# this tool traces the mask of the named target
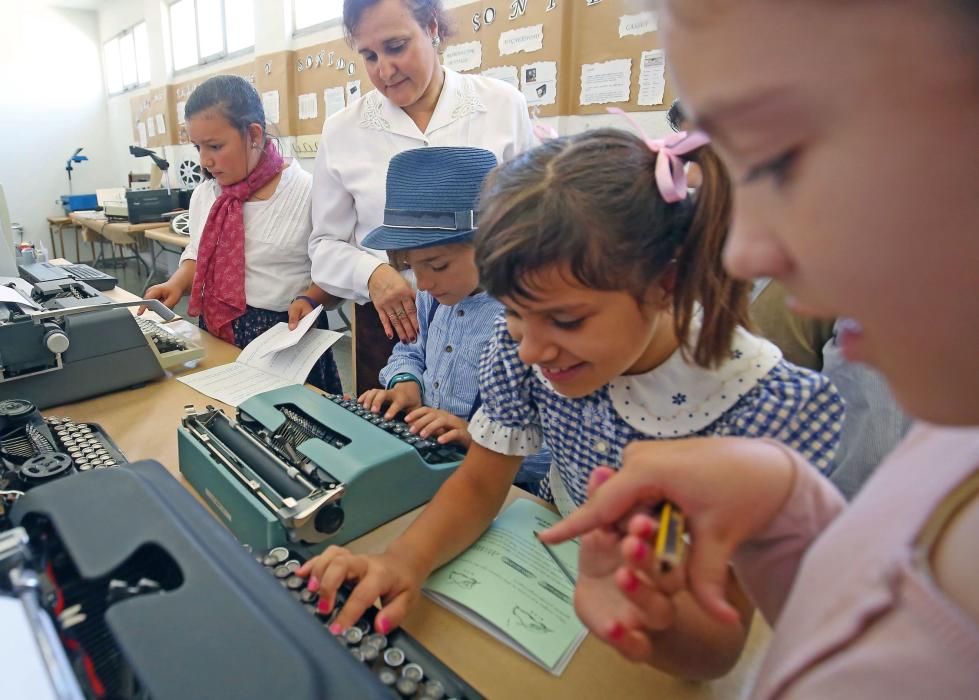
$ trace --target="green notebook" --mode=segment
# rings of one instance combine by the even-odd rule
[[[530,500],[521,498],[516,500],[501,513],[486,532],[466,551],[436,571],[425,584],[424,592],[436,601],[537,663],[555,675],[560,675],[587,634],[587,630],[575,614],[573,606],[573,585],[534,533],[550,526],[560,519],[559,515]],[[553,547],[552,551],[572,576],[577,574],[578,544],[572,541]]]

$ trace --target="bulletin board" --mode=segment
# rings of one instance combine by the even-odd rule
[[[254,85],[256,84],[256,60],[240,65],[223,68],[213,73],[197,77],[191,80],[173,83],[169,87],[171,94],[171,100],[173,104],[172,121],[176,127],[172,130],[176,137],[169,143],[177,143],[184,144],[189,142],[184,123],[184,107],[188,98],[196,87],[214,75],[228,74],[240,76]]]
[[[161,87],[131,98],[130,102],[133,133],[133,144],[151,148],[158,148],[173,142],[170,96],[170,90],[166,87]]]
[[[483,0],[449,10],[456,34],[447,41],[443,53],[443,62],[451,66],[449,57],[452,47],[478,41],[481,45],[481,64],[477,67],[460,71],[476,74],[506,66],[516,66],[520,88],[528,98],[528,104],[533,107],[535,102],[542,101],[537,90],[545,90],[543,101],[551,98],[546,92],[556,88],[553,104],[538,104],[538,114],[543,117],[557,116],[569,113],[572,96],[567,88],[569,84],[567,72],[570,45],[568,41],[570,27],[571,5],[569,0]],[[501,55],[500,39],[503,34],[513,40],[520,35],[519,30],[527,30],[541,24],[543,37],[539,49]],[[540,68],[533,68],[534,64],[553,62],[556,67],[556,80],[552,86],[539,81],[544,71]]]
[[[640,67],[643,52],[661,48],[659,32],[655,30],[629,36],[629,31],[642,31],[656,24],[648,25],[639,20],[620,22],[623,17],[635,17],[643,13],[643,5],[632,0],[600,0],[589,5],[587,0],[576,0],[572,5],[571,59],[568,70],[572,77],[569,87],[571,111],[566,113],[580,115],[605,114],[607,107],[614,106],[627,111],[660,111],[668,109],[673,99],[671,80],[664,74],[665,88],[661,104],[639,105],[640,85]],[[582,86],[582,66],[613,61],[619,59],[631,59],[631,81],[628,100],[614,101],[600,104],[580,105]],[[626,36],[620,36],[620,29],[624,29]]]
[[[266,108],[266,119],[270,133],[275,136],[287,136],[295,133],[294,122],[295,122],[294,77],[292,70],[292,51],[284,51],[256,57],[254,86],[263,99],[263,104]],[[268,111],[270,101],[275,101],[272,95],[278,95],[278,119],[274,121]]]
[[[290,100],[294,116],[291,134],[299,136],[320,135],[327,115],[327,89],[337,107],[342,92],[344,106],[374,88],[368,77],[361,58],[343,39],[339,38],[328,42],[293,50],[290,71],[294,85]]]

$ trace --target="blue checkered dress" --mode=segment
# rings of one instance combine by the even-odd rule
[[[544,438],[552,452],[552,464],[556,467],[572,500],[578,505],[585,501],[588,477],[596,465],[620,466],[622,450],[633,440],[666,439],[691,436],[745,436],[774,438],[798,451],[825,474],[831,471],[834,452],[841,436],[844,402],[830,382],[823,376],[781,360],[777,350],[770,369],[706,427],[685,433],[671,429],[665,433],[656,427],[663,420],[651,415],[640,415],[635,405],[627,409],[629,422],[617,411],[612,398],[615,381],[584,398],[567,398],[555,392],[535,370],[518,359],[518,346],[507,330],[504,317],[497,320],[494,338],[482,359],[480,370],[480,388],[483,404],[469,427],[475,441],[484,447],[502,454],[524,455],[533,452]],[[683,386],[677,384],[672,403],[684,403]],[[547,481],[541,485],[540,496],[553,498]],[[648,417],[649,427],[641,431],[629,423],[645,425]],[[772,348],[765,340],[753,339]]]

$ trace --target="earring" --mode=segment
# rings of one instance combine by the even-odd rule
[[[432,46],[436,48],[440,48],[439,47],[441,43],[441,39],[439,35],[435,35],[432,39]]]

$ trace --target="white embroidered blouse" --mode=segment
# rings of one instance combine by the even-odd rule
[[[502,81],[475,75],[460,74],[446,68],[444,86],[430,123],[424,134],[404,111],[374,89],[325,122],[315,164],[312,202],[313,230],[309,245],[313,281],[329,293],[363,303],[369,301],[367,281],[378,265],[387,261],[386,252],[363,248],[362,239],[382,222],[385,200],[387,167],[391,158],[401,151],[428,146],[467,146],[488,149],[503,163],[535,144],[525,99],[517,90]]]

